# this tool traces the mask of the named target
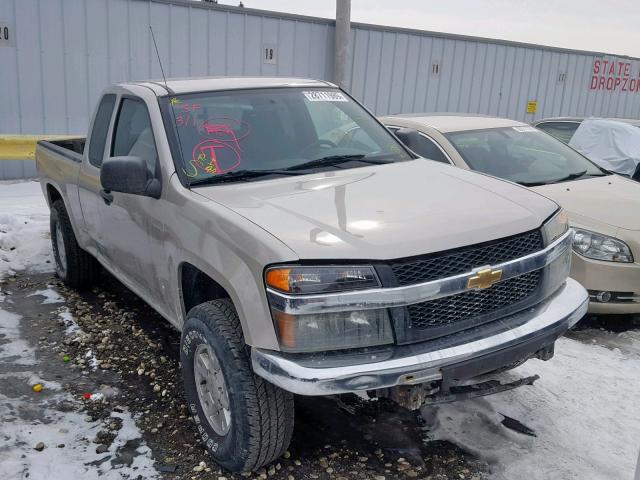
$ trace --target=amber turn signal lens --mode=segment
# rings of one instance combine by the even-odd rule
[[[289,268],[277,268],[269,270],[266,274],[266,282],[269,287],[282,291],[286,292],[290,292],[290,283],[289,281],[291,269]]]
[[[296,321],[293,315],[273,310],[273,314],[277,323],[281,345],[290,348],[294,348],[296,344]]]

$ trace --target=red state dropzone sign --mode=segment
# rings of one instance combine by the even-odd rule
[[[632,75],[630,62],[596,59],[594,61],[590,86],[590,90],[600,90],[630,92],[640,92],[640,71],[636,72],[636,76]]]

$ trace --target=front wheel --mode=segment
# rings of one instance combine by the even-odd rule
[[[197,428],[203,442],[216,462],[230,471],[251,471],[267,464],[279,457],[289,445],[294,426],[294,412],[293,395],[267,382],[253,372],[237,314],[230,300],[215,300],[196,306],[188,313],[181,340],[181,359],[186,397]]]

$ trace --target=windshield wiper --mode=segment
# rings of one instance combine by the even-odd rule
[[[559,179],[550,180],[546,181],[533,182],[517,181],[521,185],[529,187],[560,183],[577,179],[582,177],[587,174],[587,170],[584,171],[572,173],[566,176]]]
[[[363,154],[353,154],[351,155],[331,155],[312,160],[287,168],[286,171],[292,171],[324,166],[331,166],[352,161],[359,161],[372,164],[381,164],[392,163],[393,160],[374,158],[368,158]]]
[[[300,175],[304,173],[279,169],[270,169],[259,170],[253,169],[243,169],[241,170],[236,170],[221,174],[194,180],[189,183],[190,186],[195,186],[209,184],[222,183],[232,181],[249,179],[273,174],[278,175]]]

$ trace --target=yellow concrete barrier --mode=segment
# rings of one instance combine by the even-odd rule
[[[59,140],[80,137],[76,135],[0,135],[0,160],[33,160],[35,157],[35,152],[37,141],[42,140]]]

